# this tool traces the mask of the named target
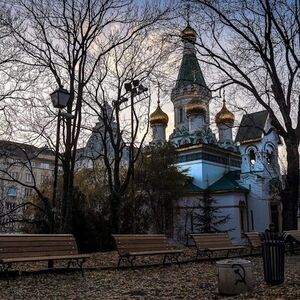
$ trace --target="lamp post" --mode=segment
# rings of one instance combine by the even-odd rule
[[[55,229],[55,220],[56,198],[57,191],[58,171],[58,163],[59,153],[60,131],[60,126],[62,114],[61,110],[67,106],[70,98],[70,94],[67,90],[62,87],[64,86],[60,86],[60,87],[50,94],[50,97],[54,107],[60,109],[58,110],[57,125],[56,141],[55,154],[54,177],[52,203],[51,229],[51,232],[54,233]]]
[[[131,123],[131,139],[130,148],[129,159],[131,171],[131,200],[134,207],[134,211],[135,213],[135,209],[134,188],[134,103],[134,98],[148,91],[148,88],[144,87],[140,82],[140,81],[136,79],[126,83],[124,85],[126,92],[130,94],[130,101]],[[123,97],[123,102],[127,100],[129,100]],[[134,221],[134,233],[135,231],[135,219]],[[136,103],[139,102],[138,100]]]

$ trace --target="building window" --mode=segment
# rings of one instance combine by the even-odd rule
[[[10,175],[13,179],[18,179],[19,175],[19,173],[17,172],[11,172]]]
[[[28,197],[32,195],[32,189],[29,188],[25,188],[25,197]]]
[[[49,169],[50,166],[49,163],[41,163],[40,168],[45,169]]]
[[[247,214],[245,203],[242,201],[241,200],[239,206],[240,220],[240,224],[241,232],[245,232],[246,226],[246,212]]]
[[[17,195],[17,191],[16,187],[12,186],[13,187],[9,187],[7,192],[7,196],[12,197],[16,197]]]
[[[251,165],[254,165],[256,162],[256,158],[254,149],[250,149],[249,154],[249,158]]]
[[[16,204],[15,203],[7,202],[6,202],[6,209],[7,211],[14,210],[16,206]]]
[[[266,159],[268,164],[272,164],[274,161],[274,147],[272,145],[268,144],[267,144],[265,149],[266,153]]]
[[[32,182],[32,174],[30,173],[26,173],[26,182]]]
[[[182,123],[183,121],[184,113],[183,112],[183,108],[180,108],[179,111],[179,123]]]
[[[195,215],[191,214],[190,219],[190,225],[191,233],[195,232],[194,231],[194,216]]]
[[[41,183],[45,183],[47,181],[48,177],[47,175],[41,175]]]

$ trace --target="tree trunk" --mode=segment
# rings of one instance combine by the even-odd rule
[[[111,205],[111,226],[112,234],[116,234],[120,233],[120,195],[116,193],[112,193],[110,197],[111,197],[110,201]]]
[[[285,182],[285,188],[282,193],[283,215],[283,230],[290,230],[297,229],[297,222],[299,198],[299,190],[298,192],[299,184],[299,151],[298,153],[299,142],[297,142],[295,138],[285,139],[287,154],[287,174]]]

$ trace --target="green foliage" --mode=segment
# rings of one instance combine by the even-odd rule
[[[113,248],[113,244],[111,239],[110,224],[109,219],[107,219],[107,213],[103,210],[98,210],[91,206],[87,200],[89,196],[84,194],[80,191],[79,187],[77,186],[74,191],[73,219],[73,232],[77,241],[78,246],[80,251],[85,252],[95,252],[100,250],[103,251],[111,250]]]
[[[111,237],[109,203],[108,199],[109,193],[107,187],[103,170],[99,165],[95,169],[85,169],[76,173],[75,178],[74,200],[73,211],[73,232],[76,238],[80,250],[86,252],[111,250],[113,246]]]
[[[150,208],[149,219],[156,232],[161,233],[172,234],[173,218],[173,209],[176,202],[183,194],[183,186],[186,179],[185,170],[178,169],[176,165],[176,152],[174,146],[170,143],[163,144],[165,145],[148,147],[141,156],[137,164],[135,181],[136,185],[136,193],[137,197],[143,198],[146,206]]]
[[[228,230],[223,231],[219,229],[221,225],[227,223],[231,216],[227,215],[220,215],[219,211],[219,207],[216,206],[216,202],[214,198],[213,198],[208,190],[206,190],[203,195],[203,198],[200,198],[198,207],[197,212],[194,213],[194,225],[198,232],[207,233],[227,232],[231,230]]]

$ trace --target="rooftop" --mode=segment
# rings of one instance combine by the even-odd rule
[[[264,110],[264,111],[257,112],[249,114],[244,115],[240,124],[237,135],[235,141],[236,142],[244,143],[249,142],[255,140],[259,140],[263,138],[263,135],[267,119],[268,119],[268,111]]]

